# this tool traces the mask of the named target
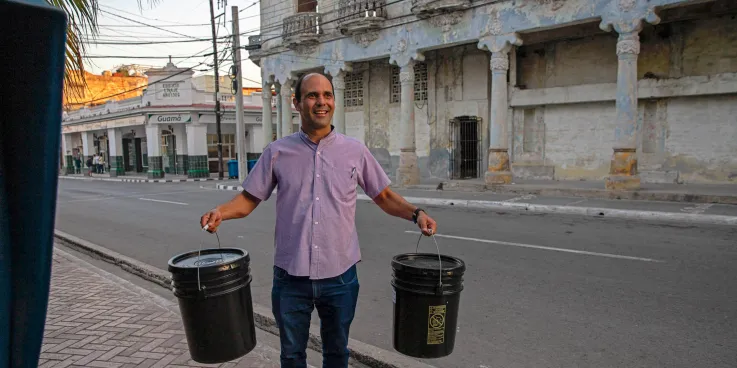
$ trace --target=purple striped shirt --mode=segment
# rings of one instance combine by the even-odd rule
[[[317,144],[311,141],[305,133],[301,131],[270,143],[243,182],[243,188],[252,195],[262,200],[267,200],[276,186],[277,190],[274,264],[294,276],[308,276],[312,279],[323,279],[340,275],[361,259],[359,244],[355,223],[355,213],[358,184],[369,197],[374,198],[390,184],[390,180],[366,146],[359,141],[339,133],[334,130]]]

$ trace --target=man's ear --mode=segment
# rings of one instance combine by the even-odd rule
[[[296,98],[293,97],[293,104],[295,108],[298,112],[301,112],[301,107],[299,103]]]

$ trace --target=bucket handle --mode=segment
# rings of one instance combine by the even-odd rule
[[[434,233],[432,233],[432,228],[431,231],[431,236],[436,246],[437,252],[438,252],[439,270],[439,283],[438,285],[440,293],[442,293],[443,286],[442,281],[442,262],[438,244]],[[419,249],[419,245],[423,235],[424,234],[420,233],[416,247],[416,249],[415,253],[417,253]]]
[[[197,268],[197,275],[198,287],[198,291],[203,291],[201,286],[200,277],[200,266],[199,262],[201,254],[202,246],[202,242],[200,242],[200,246],[198,251],[197,262],[196,260]],[[216,230],[214,233],[216,236],[218,244],[218,249],[221,250],[221,244]],[[204,231],[208,230],[209,224],[206,224],[202,229]],[[221,251],[220,253],[221,257],[221,261],[224,261],[223,255]]]

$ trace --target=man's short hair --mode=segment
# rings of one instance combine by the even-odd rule
[[[306,76],[310,75],[311,74],[318,74],[323,76],[330,82],[332,91],[334,94],[334,87],[331,78],[322,72],[316,72],[318,71],[314,72],[308,72],[300,76],[295,85],[295,91],[294,91],[297,102],[301,102],[302,93],[301,89],[302,83]]]

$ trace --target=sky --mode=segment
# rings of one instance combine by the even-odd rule
[[[105,70],[114,70],[118,66],[125,64],[136,64],[153,67],[164,67],[168,61],[168,56],[172,56],[172,62],[179,67],[195,67],[195,76],[205,74],[213,75],[213,57],[204,55],[212,53],[212,32],[210,24],[209,0],[158,0],[156,5],[150,5],[150,0],[140,0],[143,6],[139,8],[138,0],[99,0],[99,33],[95,39],[88,38],[87,55],[91,57],[85,60],[85,66],[92,74],[100,74]],[[232,6],[238,6],[240,24],[241,46],[248,45],[248,35],[255,35],[259,33],[260,20],[259,16],[260,6],[258,0],[228,0],[224,7],[222,0],[213,0],[215,16],[225,13],[225,21],[222,16],[217,19],[216,27],[217,37],[232,35]],[[260,87],[260,68],[248,59],[248,52],[241,49],[243,85],[247,87]],[[222,39],[218,46],[220,76],[229,74],[233,63],[231,50],[232,44],[226,39]],[[153,42],[195,40],[201,38],[208,39],[204,41],[181,43],[132,45],[128,44],[93,44],[94,42],[109,43]],[[219,59],[225,55],[224,61]]]

